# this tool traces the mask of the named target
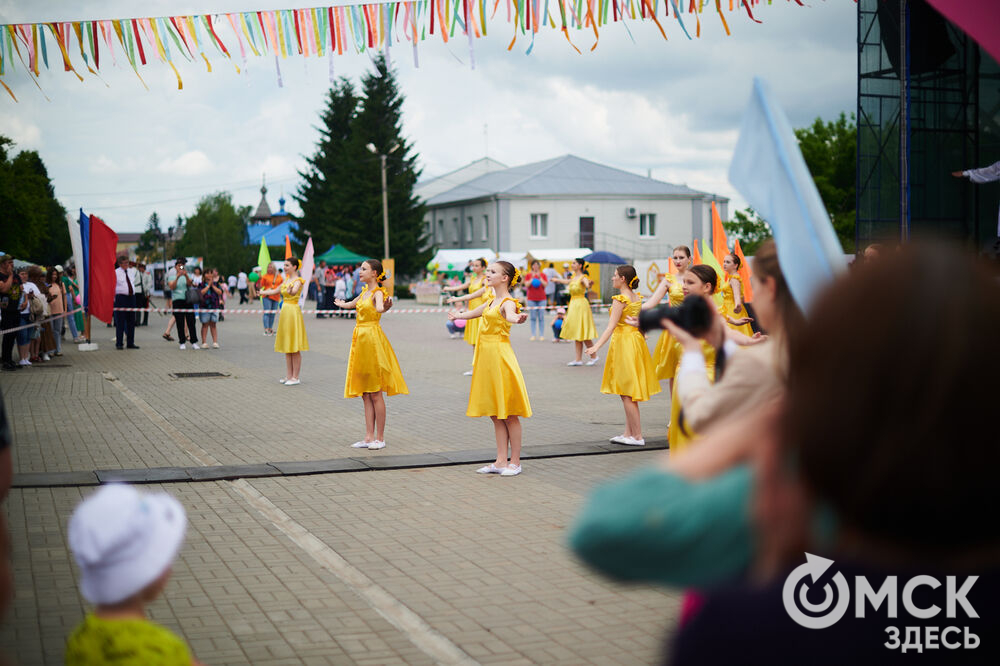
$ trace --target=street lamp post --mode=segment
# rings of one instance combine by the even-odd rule
[[[372,153],[378,155],[380,159],[383,218],[384,252],[384,258],[389,258],[389,233],[388,210],[387,183],[386,169],[387,155],[392,153],[399,148],[399,143],[395,144],[389,149],[388,153],[379,153],[377,149],[373,143],[368,143],[366,147]]]

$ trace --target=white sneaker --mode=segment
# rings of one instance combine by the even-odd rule
[[[573,367],[578,366],[582,366],[584,362],[573,360],[575,361],[568,362],[567,365]]]
[[[373,442],[358,441],[351,445],[352,448],[361,449],[368,449]]]
[[[600,357],[598,356],[589,360],[584,364],[588,366],[592,366],[594,365],[599,361]]]
[[[471,376],[473,375],[473,371],[471,370],[470,370],[463,373],[464,376]]]
[[[278,380],[280,384],[284,384],[288,381],[287,378],[282,378]]]
[[[192,349],[195,350],[200,350],[201,348],[198,343],[192,343]]]
[[[515,476],[520,474],[522,470],[520,465],[514,466],[509,465],[500,472],[500,476],[505,477],[511,476]]]
[[[30,361],[27,359],[22,359],[19,361],[19,365],[27,367],[32,365]]]
[[[295,377],[295,379],[288,380],[284,382],[285,387],[286,386],[291,386],[298,385],[301,383],[299,379]]]
[[[384,441],[376,440],[373,442],[369,443],[367,448],[370,450],[376,449],[374,450],[385,448],[386,444]]]
[[[180,343],[179,348],[181,350],[185,350],[186,348],[186,344],[184,343]]]
[[[212,346],[212,348],[217,349],[221,348],[219,347],[221,346],[217,343],[213,343]]]
[[[623,435],[619,435],[609,438],[610,443],[625,444],[627,439],[631,439],[626,436],[627,435],[621,434]]]
[[[49,354],[45,353],[44,352],[41,356],[41,360],[45,362],[49,361],[51,360]]]
[[[631,446],[644,446],[645,444],[644,439],[640,439],[629,437],[625,437],[620,443]]]

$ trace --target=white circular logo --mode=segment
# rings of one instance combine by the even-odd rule
[[[839,572],[834,575],[832,579],[837,588],[836,596],[828,582],[822,588],[824,595],[823,601],[817,604],[811,603],[807,597],[810,585],[807,577],[811,578],[812,583],[816,583],[822,574],[833,564],[832,560],[805,553],[807,562],[795,568],[786,579],[783,589],[783,602],[787,613],[797,624],[810,629],[821,629],[830,627],[843,617],[849,606],[849,586],[843,574]]]

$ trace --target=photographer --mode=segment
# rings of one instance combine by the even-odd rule
[[[171,293],[171,301],[180,343],[179,348],[185,351],[187,339],[185,332],[185,326],[192,342],[192,349],[200,349],[198,344],[194,311],[181,312],[177,310],[191,310],[192,306],[187,299],[187,289],[193,284],[187,272],[184,259],[177,259],[175,263],[175,273],[173,278],[168,281],[168,287]]]
[[[213,340],[212,348],[219,349],[217,323],[220,319],[220,314],[217,310],[223,308],[224,290],[220,283],[217,269],[206,269],[204,277],[204,282],[200,290],[202,307],[199,313],[202,324],[201,337],[206,349],[208,349],[208,335],[210,330]]]

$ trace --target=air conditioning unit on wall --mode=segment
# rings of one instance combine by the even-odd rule
[[[637,218],[637,209],[634,207],[626,207],[625,214],[627,218]]]

